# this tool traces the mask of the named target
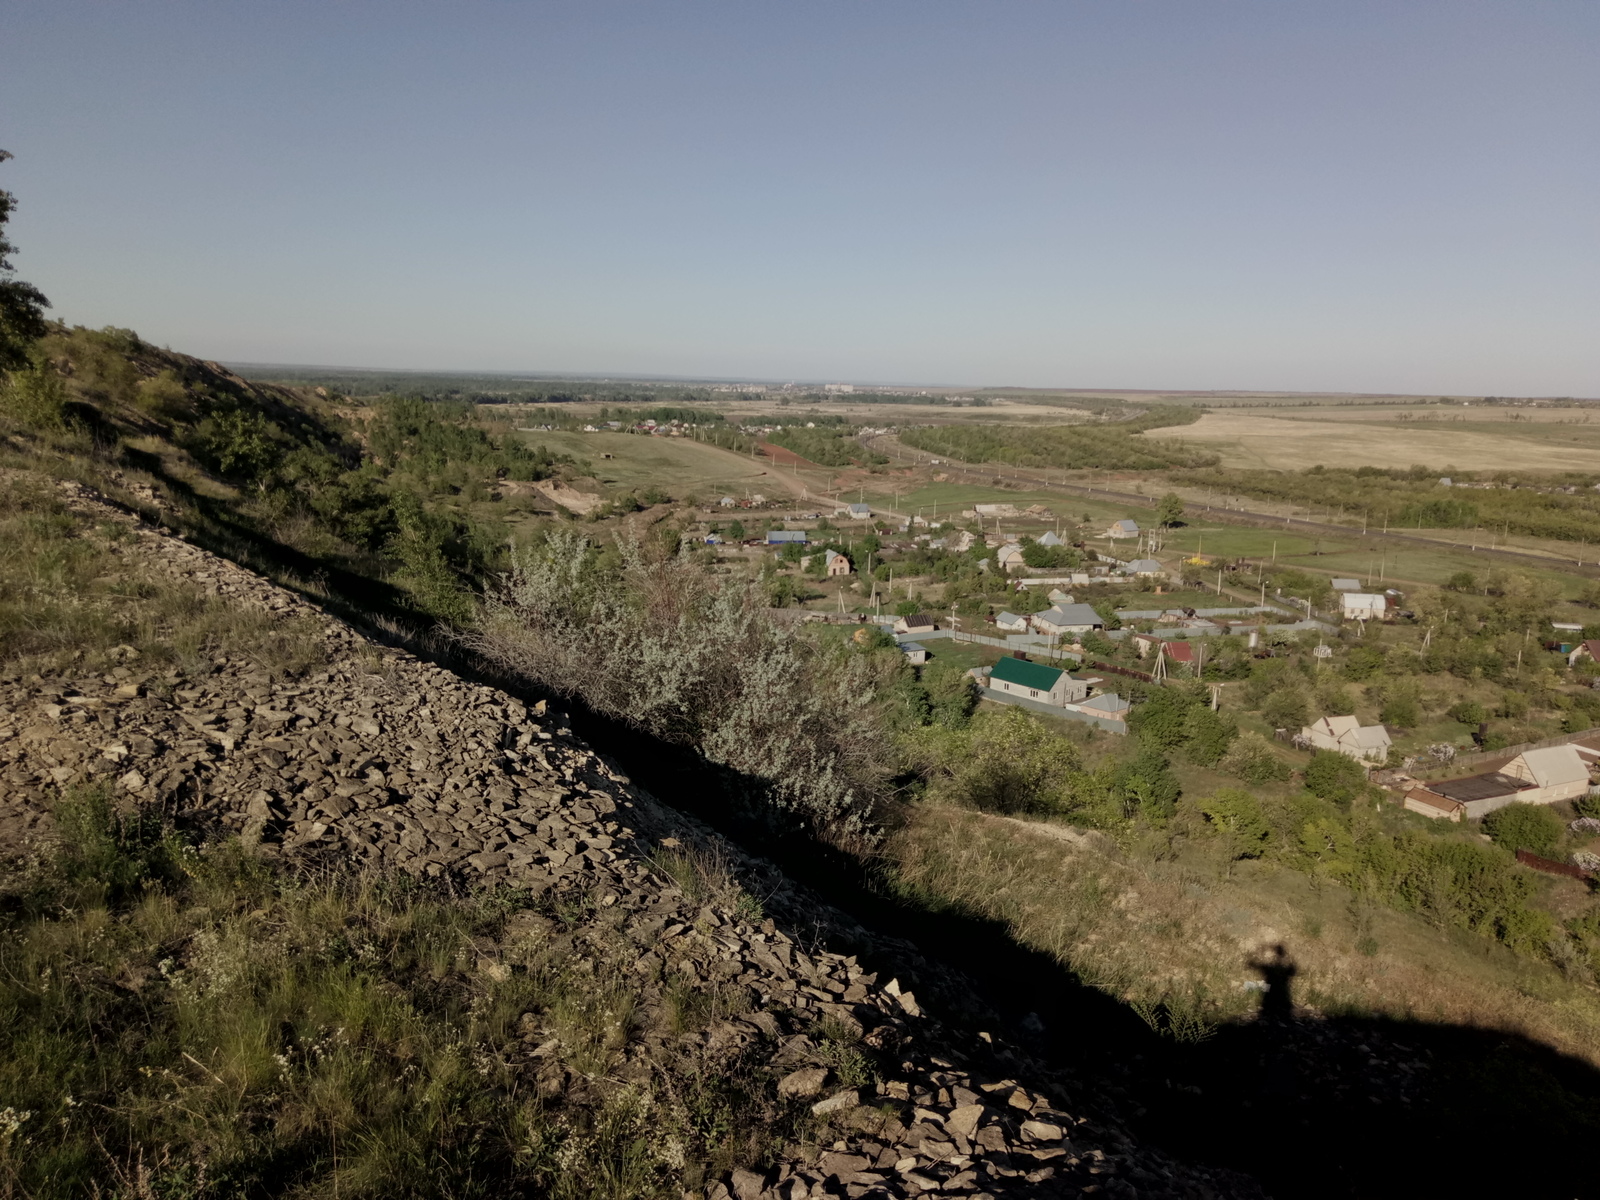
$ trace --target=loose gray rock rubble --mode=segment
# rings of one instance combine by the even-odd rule
[[[914,992],[826,945],[873,946],[867,932],[644,793],[573,734],[559,714],[377,643],[293,594],[236,565],[145,526],[89,494],[76,492],[70,503],[98,521],[120,521],[135,531],[135,549],[203,592],[272,613],[313,617],[327,646],[326,666],[288,684],[230,658],[188,675],[147,671],[131,647],[106,675],[0,679],[0,850],[12,859],[32,853],[51,837],[48,804],[59,788],[90,777],[111,779],[128,802],[157,807],[183,824],[239,835],[267,853],[534,890],[581,888],[598,910],[620,906],[627,919],[594,924],[585,937],[635,943],[641,1005],[659,1004],[664,963],[704,984],[741,986],[757,999],[751,1013],[684,1036],[769,1052],[775,1091],[826,1119],[830,1137],[814,1154],[773,1163],[764,1175],[740,1169],[708,1189],[710,1200],[815,1197],[1092,1195],[1214,1197],[1258,1194],[1255,1185],[1228,1173],[1179,1164],[1133,1142],[1066,1081],[984,1033],[975,1045],[923,1013]],[[729,901],[693,901],[650,857],[680,844],[712,849],[774,913],[804,915],[815,936]],[[841,1023],[897,1069],[875,1085],[847,1089],[807,1035],[821,1017]],[[880,955],[930,994],[962,992],[961,983],[895,942]]]

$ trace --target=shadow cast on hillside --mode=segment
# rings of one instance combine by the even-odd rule
[[[881,886],[873,865],[787,831],[781,837],[737,817],[718,797],[726,793],[723,768],[572,704],[574,729],[663,801],[697,817],[776,866],[875,933],[912,942],[927,959],[961,972],[988,1007],[1009,1022],[1008,1037],[1117,1103],[1118,1114],[1137,1136],[1183,1159],[1250,1173],[1275,1197],[1409,1197],[1450,1194],[1543,1197],[1600,1196],[1600,1174],[1592,1150],[1600,1136],[1600,1070],[1516,1034],[1423,1022],[1349,1018],[1296,1020],[1291,1000],[1292,946],[1253,965],[1268,984],[1258,1018],[1225,1026],[1198,1041],[1179,1042],[1120,1001],[1083,982],[1054,959],[1017,943],[1003,924],[969,913],[924,907]],[[940,1017],[959,1025],[963,1014],[940,1010]]]
[[[297,549],[267,535],[239,517],[225,500],[209,496],[169,471],[160,456],[123,445],[120,450],[126,464],[157,479],[198,513],[202,521],[186,533],[196,545],[264,574],[285,574],[322,583],[328,595],[308,595],[312,602],[327,605],[339,615],[359,625],[364,615],[380,614],[413,623],[417,616],[406,608],[401,590],[360,572]]]

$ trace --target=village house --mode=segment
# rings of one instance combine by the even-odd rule
[[[1059,547],[1065,544],[1061,538],[1056,535],[1053,531],[1047,531],[1036,540],[1038,545],[1049,547]]]
[[[954,553],[964,553],[972,547],[976,540],[975,535],[969,531],[962,530],[947,535],[945,539],[945,548]]]
[[[1024,559],[1021,545],[1016,542],[1008,542],[997,549],[995,557],[1000,569],[1005,572],[1016,570],[1022,570],[1026,565]]]
[[[1522,803],[1551,804],[1585,795],[1590,783],[1588,766],[1578,747],[1567,744],[1524,751],[1499,769],[1502,774],[1532,785],[1532,789],[1519,789],[1515,799]]]
[[[1089,688],[1087,682],[1074,678],[1064,669],[1013,657],[1003,657],[995,664],[989,676],[988,685],[991,689],[1005,694],[1063,707],[1087,697]]]
[[[1404,796],[1402,808],[1430,818],[1460,822],[1466,814],[1466,806],[1463,802],[1429,790],[1428,786],[1416,786],[1409,789]]]
[[[1390,736],[1383,725],[1361,726],[1354,715],[1343,716],[1323,716],[1314,723],[1301,729],[1300,738],[1312,748],[1328,750],[1345,755],[1359,762],[1382,763],[1387,759],[1391,743]]]
[[[1583,640],[1567,654],[1567,662],[1570,668],[1581,662],[1588,661],[1600,662],[1600,640]]]
[[[1349,592],[1359,592],[1363,589],[1360,580],[1350,578],[1332,578],[1331,585],[1334,590],[1342,593]]]
[[[1054,588],[1046,595],[1052,606],[1058,606],[1066,604],[1070,604],[1074,602],[1074,596],[1057,588]]]
[[[1147,558],[1133,560],[1121,568],[1121,573],[1138,578],[1166,578],[1167,572],[1157,560]]]
[[[1427,816],[1452,820],[1466,818],[1477,819],[1519,800],[1521,793],[1534,790],[1536,785],[1496,771],[1456,779],[1432,781],[1408,791],[1404,807]]]
[[[1179,665],[1193,667],[1196,662],[1196,650],[1193,644],[1186,640],[1168,640],[1163,643],[1162,651],[1169,662]]]
[[[851,575],[851,565],[849,559],[844,555],[832,550],[827,550],[824,555],[824,572],[827,577],[839,577]]]
[[[1080,633],[1105,629],[1104,620],[1090,605],[1079,603],[1056,606],[1031,617],[1033,628],[1039,632],[1053,637],[1068,633]]]
[[[1029,626],[1027,617],[1006,611],[997,615],[995,619],[996,628],[1009,632],[1026,632]]]
[[[730,496],[722,496],[718,502],[721,507],[728,508],[735,507],[736,503],[735,499]]]
[[[806,531],[772,530],[767,532],[765,539],[767,545],[783,545],[794,544],[803,545],[807,544],[807,536]]]
[[[1165,654],[1170,662],[1179,663],[1192,663],[1195,659],[1194,647],[1188,641],[1163,638],[1155,634],[1136,633],[1130,638],[1140,659],[1144,659],[1159,647],[1165,647]]]
[[[921,644],[913,641],[900,644],[900,649],[910,663],[919,666],[926,663],[928,656],[928,649]]]
[[[1356,592],[1346,592],[1341,595],[1342,607],[1342,614],[1345,619],[1368,620],[1381,620],[1387,615],[1388,601],[1386,595]]]
[[[937,627],[933,618],[927,614],[914,614],[914,615],[898,617],[893,627],[895,634],[924,634],[934,631]]]
[[[1113,522],[1104,535],[1112,540],[1138,537],[1140,533],[1140,528],[1135,520],[1125,518]]]
[[[1103,693],[1092,698],[1066,705],[1067,710],[1095,718],[1105,727],[1114,732],[1126,733],[1126,717],[1132,706],[1130,702],[1115,693]]]
[[[871,509],[869,505],[862,503],[853,503],[840,510],[836,515],[846,516],[856,519],[866,519],[871,517]]]

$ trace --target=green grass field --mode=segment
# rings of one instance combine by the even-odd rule
[[[780,497],[791,493],[792,483],[772,480],[776,469],[766,461],[757,462],[732,452],[686,440],[613,433],[584,434],[556,431],[520,434],[531,444],[543,445],[589,463],[602,485],[624,489],[661,488],[674,495],[725,488],[741,492],[752,489]],[[792,471],[782,473],[792,479]]]
[[[999,648],[975,643],[957,642],[952,639],[931,639],[925,643],[929,652],[929,661],[956,662],[966,669],[978,666],[991,665],[1006,653]],[[990,636],[996,635],[991,631]]]
[[[960,521],[959,512],[978,504],[1013,504],[1020,510],[1035,504],[1043,505],[1057,516],[1079,523],[1088,513],[1091,532],[1098,523],[1129,516],[1145,524],[1154,519],[1154,509],[1119,502],[1115,503],[1049,490],[1014,490],[953,483],[934,483],[896,495],[890,491],[868,489],[865,498],[870,503],[911,515],[921,510],[924,518]]]
[[[1275,550],[1280,561],[1286,557],[1311,553],[1315,548],[1313,538],[1293,533],[1234,526],[1196,523],[1169,531],[1165,539],[1166,548],[1191,554],[1202,553],[1208,556],[1270,558]],[[1331,544],[1325,539],[1325,549]]]
[[[1391,586],[1398,582],[1440,585],[1456,572],[1467,571],[1482,579],[1491,570],[1506,570],[1554,581],[1560,585],[1564,597],[1572,599],[1591,586],[1594,581],[1569,573],[1519,564],[1512,566],[1466,551],[1435,550],[1423,548],[1385,551],[1350,548],[1338,552],[1286,557],[1280,554],[1279,562],[1317,572],[1352,576],[1365,580],[1370,575],[1375,587],[1381,580]]]

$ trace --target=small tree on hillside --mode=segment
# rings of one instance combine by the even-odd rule
[[[1308,790],[1318,797],[1347,807],[1366,783],[1366,771],[1359,763],[1345,755],[1325,750],[1316,750],[1305,772],[1305,783]]]
[[[1254,732],[1245,732],[1237,737],[1217,764],[1219,769],[1253,784],[1260,784],[1288,779],[1290,773],[1289,767],[1274,751],[1264,737]]]
[[[1496,844],[1510,851],[1525,850],[1544,856],[1554,855],[1563,832],[1562,822],[1549,809],[1538,805],[1513,803],[1487,815],[1483,821],[1484,828]]]
[[[1158,501],[1156,514],[1159,525],[1169,528],[1180,523],[1185,511],[1183,500],[1175,493],[1169,492]]]

